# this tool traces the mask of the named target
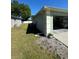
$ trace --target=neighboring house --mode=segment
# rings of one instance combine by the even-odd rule
[[[20,17],[11,16],[11,27],[15,27],[13,26],[18,27],[22,24],[22,18]]]
[[[32,23],[32,17],[31,16],[26,20],[28,21],[24,21],[21,23],[25,23],[28,24]]]
[[[24,24],[31,24],[33,22],[30,20],[26,21],[21,22]]]
[[[33,17],[33,22],[36,26],[43,34],[47,36],[49,33],[53,34],[53,30],[55,29],[68,28],[68,11],[63,9],[55,8],[53,8],[45,6],[46,7],[44,7],[34,16]]]

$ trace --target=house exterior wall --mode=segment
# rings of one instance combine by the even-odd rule
[[[15,21],[15,26],[18,27],[22,24],[22,21],[17,19]]]
[[[14,27],[15,23],[15,20],[13,19],[11,19],[11,27]]]
[[[53,24],[54,16],[67,16],[67,13],[65,12],[60,12],[52,11],[54,12],[48,11],[43,11],[43,10],[40,12],[35,16],[34,15],[33,21],[34,25],[35,23],[38,30],[39,29],[44,35],[48,36],[48,34],[53,34]],[[67,27],[67,25],[65,23],[65,27]],[[65,20],[64,22],[67,23]],[[66,20],[66,18],[64,19]],[[41,13],[42,13],[42,14],[41,15]],[[63,23],[63,25],[64,25],[64,24]]]
[[[53,29],[53,16],[49,14],[51,13],[48,12],[46,13],[37,15],[33,18],[33,22],[36,26],[38,30],[39,29],[45,36],[49,36],[47,35],[51,33],[52,35],[53,31],[52,33]]]
[[[53,29],[53,16],[46,16],[46,35],[50,34],[48,33],[52,34],[53,32],[52,33]]]
[[[29,24],[33,22],[31,21],[25,21],[21,23],[25,24]]]
[[[51,13],[50,14],[50,15],[57,16],[67,16],[67,13],[57,12],[53,12]]]
[[[36,26],[39,31],[41,31],[45,36],[46,34],[46,15],[44,14],[38,14],[40,15],[36,15],[34,19],[33,17],[33,22]]]
[[[67,13],[62,13],[62,12],[52,12],[52,13],[49,11],[46,12],[47,18],[46,19],[48,19],[47,22],[48,25],[47,25],[47,33],[49,33],[52,32],[51,34],[53,34],[53,30],[54,28],[53,27],[54,27],[54,23],[53,23],[54,21],[54,18],[59,16],[62,21],[63,28],[68,28],[68,16]],[[48,24],[48,22],[51,24],[51,26]],[[49,26],[51,27],[49,28]],[[49,30],[49,29],[51,29]],[[58,19],[57,20],[58,20]]]
[[[22,21],[18,19],[11,19],[11,27],[15,27],[13,26],[19,27],[22,23]]]

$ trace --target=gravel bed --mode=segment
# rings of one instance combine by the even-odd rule
[[[56,55],[60,56],[60,59],[68,59],[68,47],[61,42],[55,38],[53,37],[54,38],[41,37],[36,41],[36,44],[40,45],[41,48],[47,49],[47,51],[51,53],[55,53]]]

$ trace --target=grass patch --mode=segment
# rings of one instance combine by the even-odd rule
[[[20,29],[25,30],[27,30],[28,26],[28,24],[22,24],[20,27]]]
[[[38,38],[33,35],[35,34],[26,34],[26,31],[28,27],[28,24],[22,24],[24,25],[20,25],[22,26],[18,28],[12,28],[11,33],[11,37],[12,35],[11,40],[11,58],[14,59],[53,59],[53,58],[52,54],[49,55],[46,50],[42,49],[40,49],[40,47],[35,44],[35,42],[37,39]]]

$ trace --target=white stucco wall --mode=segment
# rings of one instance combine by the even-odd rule
[[[18,27],[22,24],[21,20],[16,19],[15,22],[15,26]]]
[[[22,23],[22,21],[17,19],[11,19],[11,27],[15,27],[13,26],[19,27]]]
[[[21,23],[27,24],[25,23],[29,24],[33,22],[31,21],[25,21]]]
[[[46,34],[46,15],[44,14],[39,15],[35,16],[34,20],[33,18],[33,23],[37,25],[36,26],[45,36]]]
[[[35,23],[37,27],[43,34],[47,36],[49,33],[53,34],[53,22],[54,16],[58,15],[56,16],[60,15],[61,17],[61,15],[65,16],[67,14],[63,13],[62,14],[60,13],[55,12],[51,13],[49,11],[41,14],[37,14],[34,18],[33,21],[34,25]]]
[[[52,35],[53,31],[53,16],[46,16],[46,34],[47,36],[50,32]]]
[[[14,19],[11,19],[11,27],[14,27],[15,23]]]
[[[50,32],[52,35],[53,31],[52,33],[53,29],[53,16],[49,16],[44,14],[40,15],[38,15],[33,19],[33,23],[35,23],[37,28],[45,35],[47,36]]]

